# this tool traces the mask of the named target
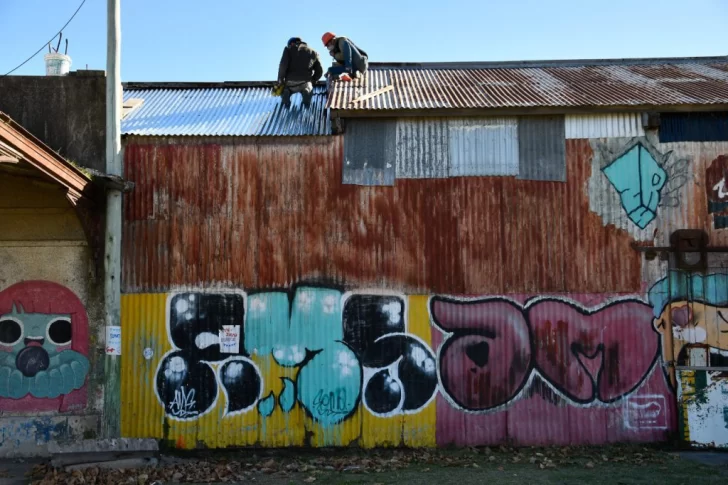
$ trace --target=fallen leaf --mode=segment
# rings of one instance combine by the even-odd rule
[[[585,464],[586,468],[592,469],[593,467],[594,469],[594,463],[590,461]]]
[[[304,479],[304,482],[309,483],[311,483],[317,480],[317,478],[313,476],[307,477],[309,478]]]

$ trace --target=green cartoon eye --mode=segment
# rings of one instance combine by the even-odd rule
[[[23,327],[21,322],[13,318],[5,317],[0,319],[0,344],[7,346],[12,346],[18,343],[21,339],[23,335]]]
[[[50,343],[57,346],[62,346],[70,344],[72,339],[72,326],[70,320],[64,317],[52,320],[48,325],[47,330],[47,336]]]

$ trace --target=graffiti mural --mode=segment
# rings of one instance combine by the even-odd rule
[[[680,423],[680,428],[683,440],[688,443],[709,447],[728,448],[728,373],[724,371],[692,370],[682,370],[678,372]]]
[[[590,209],[601,216],[606,224],[613,224],[628,231],[639,240],[652,235],[646,232],[649,225],[656,219],[659,208],[680,208],[684,187],[687,183],[691,161],[688,157],[679,156],[671,150],[665,152],[659,151],[657,142],[653,143],[649,137],[639,137],[631,139],[625,143],[625,139],[617,138],[590,141],[595,155],[592,158],[592,173],[588,185]]]
[[[701,366],[728,367],[728,274],[692,274],[672,270],[669,275],[654,285],[649,291],[649,299],[654,311],[654,326],[663,336],[669,320],[672,324],[673,355],[678,365],[695,365],[698,360]]]
[[[615,402],[635,391],[642,383],[654,365],[659,349],[658,335],[651,326],[651,308],[640,300],[617,300],[600,307],[588,309],[567,300],[548,298],[536,298],[523,305],[501,298],[470,301],[461,301],[435,297],[431,304],[433,321],[445,331],[451,333],[440,350],[440,376],[444,391],[453,402],[466,410],[481,411],[501,406],[514,400],[527,384],[533,368],[537,371],[541,379],[570,402],[581,404]],[[634,345],[640,345],[640,351],[636,353]]]
[[[526,296],[467,298],[413,296],[377,290],[345,292],[341,289],[317,286],[298,286],[288,290],[242,292],[236,290],[173,293],[161,299],[166,325],[163,344],[143,336],[155,326],[126,336],[132,358],[129,365],[143,373],[149,367],[159,409],[160,437],[173,437],[177,447],[187,447],[188,424],[230,430],[218,435],[208,446],[228,446],[235,444],[342,446],[359,439],[362,446],[400,445],[431,446],[436,444],[498,442],[506,436],[537,443],[538,426],[527,432],[494,424],[531,406],[559,416],[562,409],[573,409],[571,418],[562,415],[560,442],[573,442],[568,430],[575,426],[609,429],[607,421],[619,421],[618,431],[626,440],[659,436],[670,428],[674,410],[665,376],[658,365],[661,338],[653,324],[653,308],[641,299],[626,297],[604,299],[577,295],[572,298]],[[126,436],[135,436],[136,420],[124,418]],[[124,405],[128,416],[139,397]],[[124,303],[146,300],[129,294]],[[486,428],[497,434],[488,438],[479,433]],[[459,436],[452,427],[467,426]],[[593,420],[585,424],[574,417]]]
[[[0,411],[64,411],[82,408],[86,405],[86,380],[89,369],[88,352],[88,318],[83,304],[73,292],[59,284],[46,281],[27,281],[10,286],[0,293]]]
[[[728,170],[728,156],[722,155],[711,162],[711,164],[707,167],[705,177],[706,177],[705,186],[707,194],[708,206],[708,212],[713,215],[713,227],[716,229],[723,229],[728,228],[728,186],[727,182]]]
[[[667,180],[667,174],[657,160],[662,157],[658,154],[653,155],[644,142],[639,141],[626,150],[611,163],[601,170],[619,194],[622,205],[630,220],[642,230],[656,217],[657,208],[660,202],[660,193]]]
[[[296,288],[291,302],[287,292],[258,293],[248,296],[249,306],[246,316],[244,293],[219,294],[187,293],[174,295],[169,299],[168,320],[170,341],[176,347],[161,360],[156,377],[157,394],[168,416],[181,420],[199,418],[214,406],[219,396],[218,386],[226,396],[227,414],[249,411],[256,402],[259,414],[265,417],[271,415],[277,403],[284,412],[290,412],[297,403],[317,422],[327,425],[339,423],[355,412],[361,401],[374,414],[384,416],[418,411],[434,398],[437,387],[435,354],[425,343],[406,333],[405,298],[388,295],[343,295],[339,290],[311,287]],[[295,379],[284,378],[281,394],[261,396],[261,374],[251,359],[251,355],[271,357],[279,366],[296,369]],[[220,352],[220,334],[225,326],[241,327],[241,347],[233,357]]]
[[[261,389],[261,380],[259,372],[244,352],[226,353],[221,342],[227,327],[243,329],[245,313],[245,296],[242,292],[216,293],[175,293],[168,298],[167,327],[170,341],[174,347],[160,362],[155,381],[156,393],[168,416],[181,420],[196,419],[211,410],[219,397],[219,382],[227,398],[227,413],[244,412],[257,403]]]
[[[434,354],[427,344],[407,333],[405,314],[405,297],[355,294],[347,299],[344,307],[343,318],[345,341],[355,351],[365,370],[364,387],[364,406],[375,415],[390,416],[401,412],[405,413],[418,411],[434,398],[437,387],[436,360]]]

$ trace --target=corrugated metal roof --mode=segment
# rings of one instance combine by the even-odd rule
[[[280,102],[281,98],[272,96],[270,86],[226,86],[218,84],[194,84],[169,87],[161,83],[158,88],[150,83],[139,88],[127,86],[124,91],[124,101],[134,98],[143,98],[143,104],[127,116],[122,122],[122,133],[126,135],[169,136],[298,136],[327,135],[331,133],[328,112],[326,108],[326,87],[316,86],[310,109],[303,109],[300,95],[293,95],[291,109],[285,109]]]
[[[728,105],[728,58],[694,58],[689,59],[547,62],[455,64],[371,64],[368,74],[353,82],[338,82],[334,84],[330,95],[329,106],[334,110],[476,109],[489,108],[579,107],[699,105]],[[394,90],[352,105],[354,98],[393,84]]]

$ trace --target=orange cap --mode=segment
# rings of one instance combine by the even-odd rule
[[[326,32],[322,37],[323,44],[326,46],[330,41],[336,37],[336,36],[334,33],[330,32]]]

